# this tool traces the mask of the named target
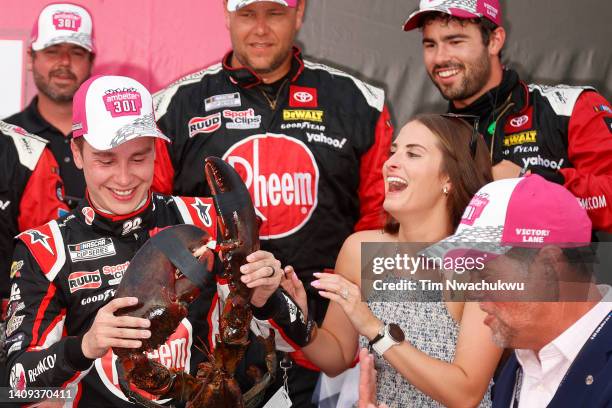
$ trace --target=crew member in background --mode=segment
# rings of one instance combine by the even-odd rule
[[[591,87],[531,85],[521,81],[517,72],[504,66],[501,61],[501,54],[507,35],[502,25],[501,7],[498,0],[477,0],[469,2],[461,0],[422,1],[419,9],[410,15],[404,26],[405,31],[421,28],[425,67],[432,80],[444,98],[449,101],[449,112],[476,115],[479,119],[479,128],[490,148],[494,179],[516,177],[527,172],[539,174],[549,180],[563,185],[577,197],[591,219],[595,230],[612,232],[612,109],[606,99]]]
[[[38,93],[24,110],[4,120],[45,139],[59,166],[60,174],[65,186],[64,200],[70,208],[74,208],[80,199],[84,197],[85,183],[82,172],[75,165],[70,147],[71,133],[73,96],[81,84],[90,77],[95,54],[92,19],[89,13],[83,7],[68,3],[59,3],[46,6],[41,12],[32,30],[27,66],[32,73]]]

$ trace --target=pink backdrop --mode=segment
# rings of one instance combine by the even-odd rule
[[[154,92],[186,73],[192,72],[218,60],[230,47],[229,36],[224,24],[222,0],[88,0],[72,2],[86,7],[92,15],[98,53],[94,67],[94,74],[120,74],[134,77]],[[40,0],[1,0],[0,11],[0,39],[17,39],[28,40],[32,26],[40,11],[45,5],[60,1]],[[36,91],[29,72],[25,72],[22,103],[28,103]],[[2,64],[11,63],[3,60]]]

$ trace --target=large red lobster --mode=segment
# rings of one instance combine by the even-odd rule
[[[196,377],[185,372],[167,368],[159,363],[148,359],[146,353],[156,349],[165,342],[186,315],[188,305],[199,293],[198,287],[207,283],[215,258],[209,250],[198,260],[192,253],[211,240],[207,233],[192,225],[180,225],[163,230],[149,240],[135,255],[123,277],[115,297],[134,296],[139,299],[139,305],[118,312],[151,320],[151,337],[138,349],[112,348],[116,355],[120,387],[131,401],[150,408],[161,407],[134,390],[131,384],[161,399],[172,398],[179,401],[187,401],[187,407],[250,407],[259,404],[264,390],[274,378],[276,363],[273,333],[265,340],[267,373],[243,396],[234,375],[237,365],[243,357],[249,343],[248,336],[252,315],[250,304],[252,293],[241,281],[240,266],[246,263],[246,256],[259,249],[259,225],[250,196],[240,177],[230,165],[215,157],[208,157],[205,166],[206,178],[211,190],[218,215],[218,224],[221,234],[220,244],[225,278],[229,283],[230,292],[220,316],[219,333],[216,338],[214,351],[208,353],[209,361],[199,365]]]

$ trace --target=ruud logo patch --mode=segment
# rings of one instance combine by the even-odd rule
[[[84,271],[71,273],[68,278],[70,293],[73,293],[79,290],[84,289],[95,289],[101,287],[101,278],[100,274],[98,270],[91,272],[86,272]]]
[[[111,238],[102,238],[99,239],[88,241],[73,245],[68,245],[69,253],[72,262],[75,262],[93,259],[97,259],[114,255],[116,254],[115,248]]]

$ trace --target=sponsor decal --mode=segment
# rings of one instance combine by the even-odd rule
[[[529,121],[529,117],[527,115],[523,115],[518,117],[517,117],[510,120],[509,122],[512,127],[520,127]]]
[[[8,200],[4,201],[0,200],[0,210],[5,210],[10,204],[10,200]]]
[[[68,281],[70,293],[73,293],[79,290],[84,289],[95,289],[101,287],[101,277],[98,269],[92,272],[80,271],[71,273],[68,277]]]
[[[188,125],[189,137],[191,138],[201,133],[206,134],[214,132],[221,127],[221,113],[216,113],[205,117],[194,117],[189,120]]]
[[[593,196],[589,197],[579,198],[579,202],[582,207],[586,210],[594,210],[607,207],[607,203],[606,198],[603,194],[598,196]]]
[[[517,145],[519,146],[515,146],[513,151],[515,154],[518,153],[535,153],[539,152],[539,146],[535,145],[536,146],[525,146]]]
[[[142,219],[139,217],[135,217],[137,218],[126,220],[124,223],[122,229],[122,236],[124,236],[140,228],[142,223]]]
[[[91,296],[90,296],[81,300],[81,305],[85,305],[101,301],[105,302],[113,298],[117,290],[113,289],[108,289],[102,293],[98,294]]]
[[[292,323],[296,321],[298,313],[298,309],[297,307],[291,299],[283,293],[283,296],[288,307],[289,312],[290,316],[290,323]]]
[[[23,365],[17,362],[11,369],[9,381],[9,384],[12,389],[16,389],[22,391],[27,387],[27,383],[26,379],[25,372]]]
[[[537,130],[531,130],[529,131],[511,134],[504,136],[503,143],[504,147],[509,147],[521,144],[530,143],[537,143]]]
[[[11,287],[9,302],[16,302],[20,300],[21,300],[20,291],[20,290],[17,283],[13,283]]]
[[[324,132],[326,128],[324,125],[319,125],[308,122],[298,122],[294,123],[285,123],[281,124],[281,128],[282,130],[293,129],[303,129],[315,131],[320,132]]]
[[[61,30],[78,31],[81,25],[81,17],[79,14],[71,12],[58,12],[52,15],[52,22],[56,30]]]
[[[261,123],[261,115],[255,115],[254,109],[250,108],[242,111],[224,110],[223,113],[223,117],[232,121],[226,122],[226,129],[256,129],[260,127]]]
[[[108,283],[111,285],[118,285],[122,278],[124,273],[127,269],[130,263],[129,261],[125,261],[127,262],[116,265],[110,266],[103,266],[102,270],[102,274],[112,276]]]
[[[296,85],[290,85],[290,90],[289,107],[308,107],[313,108],[318,106],[317,88],[294,86]]]
[[[212,220],[210,214],[211,204],[204,203],[200,198],[195,198],[195,202],[191,205],[196,211],[200,220],[204,225],[208,227],[212,226]]]
[[[283,112],[283,121],[302,121],[323,122],[324,111],[320,110],[308,110],[288,109],[284,109]]]
[[[95,214],[94,210],[90,207],[84,207],[82,210],[82,214],[84,215],[85,221],[87,225],[92,225],[95,215]]]
[[[16,277],[19,277],[20,275],[19,273],[24,264],[23,260],[18,260],[20,261],[13,261],[11,266],[10,273],[10,278],[12,279]]]
[[[607,117],[603,119],[605,124],[611,134],[612,132],[612,117]]]
[[[23,137],[19,138],[22,144],[24,149],[26,150],[28,154],[32,154],[33,152],[33,150],[29,141],[29,140]]]
[[[598,105],[594,106],[594,111],[597,112],[605,112],[612,113],[612,109],[607,105],[603,104]]]
[[[290,235],[302,228],[309,220],[317,205],[319,170],[312,153],[304,143],[287,135],[260,134],[244,139],[229,148],[223,157],[240,174],[252,196],[256,212],[263,221],[260,230],[260,238],[265,239],[278,238]],[[265,156],[260,152],[266,152]]]
[[[521,237],[521,242],[539,243],[543,243],[546,237],[550,236],[550,230],[542,229],[533,229],[519,228],[515,228],[515,232],[517,236]]]
[[[6,325],[6,336],[9,337],[20,327],[25,317],[24,315],[13,315],[8,321]]]
[[[187,319],[183,319],[173,334],[158,348],[150,352],[146,353],[147,358],[159,363],[165,367],[173,370],[177,372],[190,371],[190,364],[192,337],[192,329],[191,324]],[[99,377],[108,390],[119,398],[127,400],[119,386],[117,373],[115,367],[116,356],[110,349],[108,353],[94,363],[95,368]],[[159,398],[140,390],[136,389],[134,390],[146,398],[153,401]]]
[[[19,333],[18,333],[13,336],[8,337],[5,342],[5,347],[9,347],[7,354],[9,355],[16,351],[20,350],[23,344],[23,340],[25,339],[25,333],[21,332]]]
[[[120,90],[112,89],[110,90],[106,90],[102,98],[106,108],[113,118],[127,116],[140,115],[142,106],[142,99],[140,93],[134,89],[122,89]]]
[[[70,257],[72,262],[77,262],[86,260],[97,259],[114,255],[116,254],[114,245],[111,238],[105,237],[107,238],[102,238],[88,241],[73,245],[68,245]]]
[[[474,196],[464,211],[463,216],[462,214],[461,224],[472,225],[480,216],[485,208],[489,203],[489,195],[480,193]]]
[[[27,369],[29,383],[35,382],[38,376],[51,369],[55,366],[56,358],[56,353],[49,355],[40,360],[38,364],[32,369]]]
[[[241,107],[241,99],[240,95],[237,91],[236,93],[232,93],[216,95],[210,97],[205,99],[205,111],[209,111],[222,108]]]
[[[31,237],[31,243],[34,244],[38,243],[42,245],[45,249],[53,255],[55,255],[48,241],[49,241],[50,237],[41,232],[37,230],[31,230],[24,232]]]
[[[306,132],[308,142],[314,142],[323,143],[339,149],[343,149],[342,148],[348,139],[344,138],[341,140],[335,139],[327,136],[322,133],[314,133]]]
[[[530,166],[539,166],[556,170],[561,168],[564,161],[564,159],[560,159],[559,161],[549,160],[551,159],[545,159],[538,155],[539,156],[530,157],[522,159],[524,166],[522,167],[526,168]]]
[[[25,308],[25,303],[23,302],[10,302],[7,309],[7,316],[12,316]]]

